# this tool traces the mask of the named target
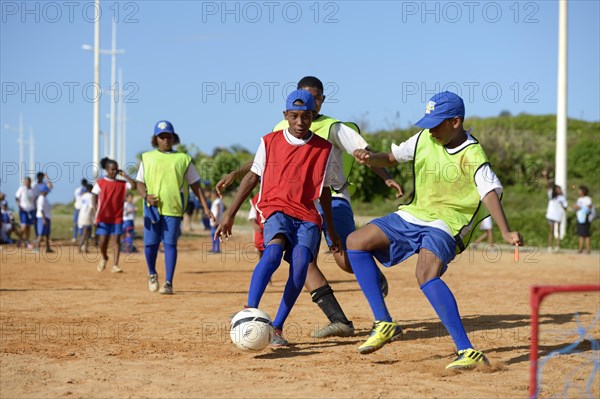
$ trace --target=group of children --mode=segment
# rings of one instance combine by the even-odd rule
[[[296,89],[287,97],[282,121],[268,134],[262,137],[252,162],[231,173],[218,183],[211,207],[200,185],[200,176],[189,155],[173,149],[181,141],[172,124],[164,119],[156,123],[151,140],[154,150],[143,153],[135,181],[119,170],[116,161],[104,159],[102,167],[107,173],[93,187],[87,186],[78,203],[78,228],[84,228],[81,246],[85,251],[92,213],[102,255],[98,271],[106,267],[109,237],[121,237],[123,224],[130,228],[136,208],[124,206],[127,180],[144,200],[144,250],[148,271],[148,291],[172,294],[181,224],[191,192],[197,197],[210,223],[213,253],[220,253],[220,241],[231,237],[236,213],[258,186],[258,193],[251,198],[251,219],[255,229],[256,247],[261,255],[250,280],[246,307],[258,308],[269,281],[283,259],[289,264],[289,274],[273,324],[275,331],[271,346],[276,348],[290,345],[283,335],[285,322],[304,286],[328,319],[328,324],[310,334],[315,337],[355,335],[354,325],[345,315],[327,280],[317,265],[317,256],[322,232],[337,264],[343,270],[354,275],[373,313],[374,322],[369,337],[358,349],[359,354],[369,354],[402,337],[402,325],[390,315],[385,300],[389,287],[375,260],[385,267],[395,266],[414,254],[418,255],[416,266],[417,283],[450,335],[457,349],[457,358],[447,365],[447,369],[464,369],[489,363],[484,354],[474,348],[465,331],[454,295],[442,278],[455,256],[467,248],[480,222],[491,215],[506,242],[517,247],[525,244],[521,234],[510,229],[500,199],[503,188],[478,140],[464,125],[465,111],[463,99],[451,92],[439,92],[427,102],[423,118],[415,124],[422,129],[403,143],[392,144],[389,152],[373,153],[355,125],[320,114],[324,98],[322,81],[310,75],[300,80]],[[412,199],[387,216],[375,219],[356,231],[350,197],[354,188],[348,178],[353,162],[370,167],[399,197],[403,195],[402,188],[385,169],[410,160],[414,165],[414,191]],[[26,187],[17,193],[24,236],[32,224],[34,195]],[[42,233],[51,230],[45,197],[50,187],[39,187],[38,228]],[[225,212],[220,193],[237,179],[241,179],[239,189]],[[164,250],[165,278],[160,287],[156,263],[161,242]],[[120,272],[118,241],[114,241],[115,250],[113,272]],[[455,178],[449,179],[439,170],[456,170]],[[577,205],[581,210],[590,205],[582,203]]]
[[[457,348],[457,358],[445,367],[449,369],[463,369],[489,363],[484,354],[474,348],[466,333],[452,292],[441,278],[456,255],[464,250],[472,239],[474,227],[490,214],[508,244],[523,246],[521,234],[509,228],[500,200],[502,187],[477,139],[463,127],[465,112],[463,100],[454,93],[444,92],[434,95],[426,105],[425,115],[417,124],[422,130],[400,145],[393,144],[389,153],[375,153],[369,150],[368,145],[347,132],[347,125],[318,113],[324,98],[321,83],[312,76],[299,81],[298,89],[288,95],[284,112],[285,122],[263,137],[250,167],[233,172],[216,185],[219,191],[243,176],[238,190],[214,236],[227,239],[231,236],[235,215],[256,186],[261,187],[253,202],[262,224],[264,251],[251,277],[246,307],[258,307],[269,280],[284,258],[289,264],[289,274],[278,310],[273,321],[275,331],[271,347],[283,347],[289,345],[283,334],[284,323],[307,280],[311,268],[322,277],[313,281],[322,283],[311,294],[331,322],[322,329],[314,332],[312,336],[354,335],[354,326],[344,315],[327,281],[315,264],[322,231],[326,233],[327,242],[340,268],[354,274],[371,308],[375,319],[369,338],[357,349],[360,354],[369,354],[402,337],[402,326],[392,318],[385,303],[388,286],[374,259],[386,267],[393,267],[414,254],[418,255],[416,274],[418,284],[452,338]],[[337,206],[333,206],[332,196],[344,192],[350,184],[347,179],[351,163],[344,161],[343,152],[354,157],[359,163],[370,167],[402,196],[402,187],[387,178],[385,168],[411,160],[414,164],[414,195],[409,204],[399,206],[398,211],[372,221],[365,227],[355,231],[349,199],[340,194]],[[450,179],[438,172],[440,163],[457,171],[456,178]]]

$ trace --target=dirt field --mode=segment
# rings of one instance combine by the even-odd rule
[[[292,344],[290,348],[253,353],[239,352],[229,340],[228,317],[244,305],[252,269],[256,261],[248,233],[234,228],[235,239],[226,243],[224,255],[208,255],[209,237],[205,234],[182,238],[172,297],[147,291],[147,272],[143,254],[123,255],[124,274],[110,273],[111,262],[103,273],[95,271],[99,255],[93,251],[84,258],[69,243],[56,243],[57,254],[36,254],[5,245],[1,250],[0,283],[0,397],[5,398],[77,397],[254,398],[345,398],[432,397],[526,398],[528,389],[530,327],[529,287],[533,285],[600,284],[600,256],[570,253],[552,254],[522,251],[519,263],[514,263],[512,250],[503,247],[499,251],[471,250],[452,263],[444,279],[453,290],[473,344],[486,353],[493,367],[460,373],[444,371],[444,366],[454,358],[452,343],[417,284],[414,275],[414,258],[385,272],[391,287],[387,302],[394,318],[403,323],[405,337],[368,356],[356,353],[372,325],[371,311],[353,276],[341,272],[326,255],[321,255],[321,264],[345,310],[357,328],[357,337],[315,340],[309,337],[309,330],[327,322],[308,294],[303,292],[289,318],[284,333]],[[577,340],[576,312],[583,328],[591,325],[575,354],[563,355],[548,362],[544,368],[542,397],[559,396],[568,385],[567,397],[585,397],[588,387],[592,397],[600,397],[600,379],[592,364],[600,357],[595,341],[600,338],[599,322],[600,292],[550,295],[542,305],[540,355],[546,355]],[[274,317],[288,271],[283,263],[275,276],[275,287],[268,287],[260,307]],[[158,266],[160,282],[165,277],[161,253]]]

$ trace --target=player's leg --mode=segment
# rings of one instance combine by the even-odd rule
[[[333,290],[319,268],[314,260],[309,263],[305,287],[310,293],[313,302],[317,304],[329,320],[329,323],[322,327],[316,329],[311,332],[311,336],[317,338],[322,338],[330,336],[350,336],[354,335],[354,327],[352,322],[347,318],[335,296]]]
[[[448,252],[443,249],[442,239],[433,239],[428,243],[424,243],[424,247],[429,245],[430,249],[423,247],[419,253],[416,270],[416,277],[422,291],[436,312],[442,323],[452,338],[456,346],[458,355],[457,359],[446,366],[447,369],[460,369],[471,368],[479,364],[490,364],[483,353],[474,349],[465,331],[454,295],[450,289],[440,277],[443,273],[446,265],[453,257],[454,244]]]
[[[111,272],[115,273],[119,273],[123,271],[122,270],[119,266],[119,264],[121,248],[120,241],[121,243],[121,234],[112,234],[111,237],[113,243],[114,249],[113,247],[114,264],[111,270]]]
[[[181,234],[181,229],[182,217],[177,217],[163,216],[161,217],[163,224],[163,242],[165,265],[166,270],[165,281],[159,292],[161,294],[173,294],[173,280],[176,267],[178,251],[177,246],[178,239]]]
[[[145,216],[144,219],[144,232],[143,236],[144,246],[144,253],[148,270],[148,287],[150,292],[155,292],[159,290],[158,276],[156,269],[156,264],[161,240],[163,233],[163,225],[164,221],[162,215],[158,223],[152,223],[149,217]]]
[[[263,294],[273,274],[278,268],[281,262],[284,248],[286,244],[286,240],[284,234],[276,234],[273,238],[269,240],[267,245],[264,250],[262,255],[254,270],[251,278],[248,296],[247,307],[258,308]]]

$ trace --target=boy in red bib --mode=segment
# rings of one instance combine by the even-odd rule
[[[246,174],[233,201],[214,236],[229,238],[235,215],[260,180],[260,193],[256,206],[259,216],[264,222],[264,232],[265,250],[253,273],[249,290],[247,307],[257,308],[271,276],[278,268],[285,250],[285,259],[290,265],[290,272],[280,305],[273,323],[275,334],[271,343],[272,347],[288,346],[288,342],[282,335],[283,325],[302,289],[305,282],[309,263],[316,258],[321,230],[322,220],[315,203],[319,199],[327,226],[333,226],[331,210],[331,191],[323,188],[328,187],[331,179],[328,168],[332,144],[309,131],[314,116],[315,104],[312,94],[305,90],[295,90],[288,96],[284,116],[289,123],[289,128],[270,133],[263,137],[256,153],[251,171]],[[342,247],[340,238],[333,230],[330,235],[332,239],[331,250],[338,252]]]

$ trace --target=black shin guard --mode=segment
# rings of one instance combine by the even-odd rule
[[[335,296],[333,291],[329,284],[326,285],[311,291],[311,295],[313,302],[317,303],[320,308],[329,320],[331,322],[341,322],[345,324],[350,324]]]

